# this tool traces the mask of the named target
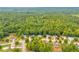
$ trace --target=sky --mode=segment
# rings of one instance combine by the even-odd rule
[[[6,7],[4,6],[9,7],[79,7],[79,0],[0,0],[0,7]]]

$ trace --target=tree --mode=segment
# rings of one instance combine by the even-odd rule
[[[52,45],[48,44],[45,43],[41,41],[42,40],[38,38],[34,38],[33,41],[28,43],[27,46],[27,47],[33,51],[40,52],[47,52],[50,51],[48,52],[52,51]]]
[[[64,46],[62,49],[63,52],[79,52],[79,50],[77,46],[71,43],[72,44],[67,45],[69,44],[65,45]]]

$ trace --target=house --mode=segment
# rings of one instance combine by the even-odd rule
[[[75,37],[68,37],[68,44],[72,43],[70,42],[73,41]]]
[[[78,42],[74,42],[74,43],[79,49],[79,40]]]
[[[55,41],[53,44],[53,51],[56,52],[61,52],[62,50],[62,49],[58,41]]]
[[[42,37],[42,35],[38,35],[38,37]]]
[[[58,36],[56,35],[52,36],[53,41],[52,39],[53,43],[54,42],[58,40]]]
[[[46,35],[46,37],[44,37],[41,39],[43,42],[48,43],[50,38],[50,35]]]
[[[72,39],[73,41],[75,37],[68,37],[68,40],[72,41]]]
[[[29,37],[29,42],[33,41],[32,40],[32,37],[30,35]]]
[[[25,35],[22,36],[25,38],[27,38],[27,36]]]
[[[67,36],[61,36],[62,39],[67,39]]]
[[[46,35],[45,42],[48,43],[51,38],[51,36],[50,35]]]

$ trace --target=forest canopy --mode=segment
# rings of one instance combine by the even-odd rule
[[[59,13],[36,13],[22,12],[0,12],[0,36],[1,38],[10,34],[11,33],[16,33],[18,35],[26,34],[27,35],[34,35],[32,34],[37,35],[39,34],[44,35],[48,34],[51,35],[58,35],[73,36],[79,36],[79,18],[77,13],[77,17],[75,14],[71,14]]]

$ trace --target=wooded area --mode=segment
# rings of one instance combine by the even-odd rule
[[[37,34],[44,35],[48,34],[51,35],[58,35],[73,36],[79,36],[79,17],[75,16],[74,16],[71,14],[66,14],[60,13],[62,14],[58,13],[60,14],[48,13],[41,14],[35,13],[37,14],[33,13],[35,14],[31,13],[32,14],[28,13],[21,12],[17,13],[19,12],[15,13],[7,12],[5,13],[0,13],[0,37],[3,37],[9,35],[11,33],[16,33],[18,35],[24,35],[22,34],[31,35],[39,35]]]

